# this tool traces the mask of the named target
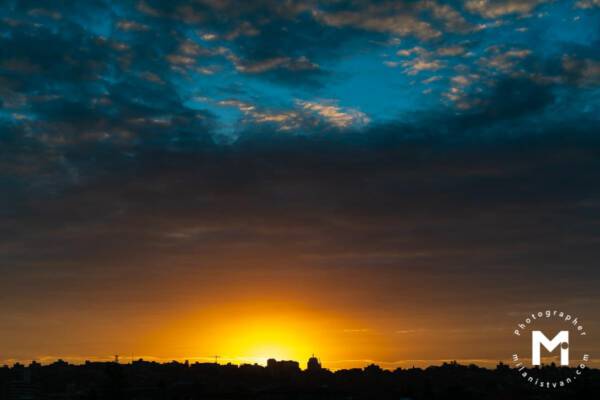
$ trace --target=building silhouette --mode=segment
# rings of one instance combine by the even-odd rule
[[[298,361],[284,360],[278,361],[274,359],[268,359],[267,364],[267,370],[269,371],[271,376],[289,376],[300,373],[300,367]]]
[[[322,370],[322,366],[318,358],[316,358],[313,354],[309,359],[307,363],[307,370],[313,372],[320,371]]]
[[[313,355],[308,361],[306,371],[295,361],[269,359],[266,366],[248,364],[182,363],[175,361],[166,363],[138,360],[128,364],[109,362],[87,362],[79,366],[60,361],[45,365],[34,363],[28,366],[18,365],[0,367],[0,400],[205,400],[209,399],[228,400],[250,399],[257,400],[349,400],[455,400],[543,400],[596,399],[600,390],[600,370],[589,368],[574,383],[562,388],[560,392],[544,391],[524,381],[519,371],[501,363],[494,369],[481,368],[475,365],[461,365],[455,362],[425,368],[385,369],[373,364],[360,368],[344,369],[333,371],[323,368],[318,358]],[[543,372],[550,379],[557,380],[575,374],[575,368],[548,365],[537,369],[537,373]]]

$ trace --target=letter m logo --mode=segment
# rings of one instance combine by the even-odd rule
[[[537,366],[541,365],[541,358],[540,356],[542,344],[548,352],[551,352],[560,345],[561,361],[561,366],[569,366],[569,331],[560,331],[551,341],[540,331],[532,331],[532,362],[533,366]]]

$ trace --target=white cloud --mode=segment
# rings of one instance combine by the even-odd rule
[[[367,125],[370,121],[369,117],[364,113],[356,109],[350,108],[343,108],[335,104],[304,101],[297,101],[297,103],[303,110],[314,113],[326,120],[327,122],[336,127],[341,128],[345,128],[353,126],[357,127]]]
[[[466,0],[464,4],[466,9],[471,12],[479,14],[487,18],[495,18],[502,17],[509,14],[516,14],[525,15],[530,13],[539,5],[550,0]]]
[[[600,7],[600,0],[580,0],[576,2],[575,6],[576,8],[585,9],[590,9],[596,7]]]
[[[431,60],[423,58],[418,58],[403,62],[402,64],[405,68],[405,72],[410,75],[415,75],[423,71],[435,71],[441,69],[444,65],[441,61],[437,60]]]
[[[327,25],[338,27],[344,27],[351,26],[370,31],[388,33],[402,37],[412,35],[425,40],[432,39],[441,36],[441,32],[435,29],[428,23],[419,19],[415,10],[401,3],[396,3],[393,5],[388,4],[378,5],[371,5],[360,10],[331,12],[317,11],[313,13],[314,17],[323,23]]]

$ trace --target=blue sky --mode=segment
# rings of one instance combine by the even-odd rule
[[[59,98],[87,97],[88,102],[108,97],[115,86],[136,80],[139,90],[145,90],[145,102],[152,102],[163,93],[175,96],[182,109],[202,112],[220,134],[232,140],[249,127],[265,125],[279,130],[309,133],[316,123],[323,129],[359,129],[391,121],[411,119],[423,112],[470,113],[489,103],[489,96],[500,80],[525,79],[550,88],[560,98],[562,91],[574,98],[597,94],[598,68],[598,15],[595,2],[524,1],[406,2],[287,2],[276,5],[258,1],[235,8],[235,12],[216,2],[204,1],[191,4],[141,2],[88,2],[69,7],[46,8],[29,2],[9,2],[3,10],[4,72],[18,82],[21,73],[46,82],[31,88],[31,95]],[[18,125],[41,117],[29,101],[10,104],[5,98],[3,116]],[[59,60],[74,69],[93,64],[95,69],[89,77],[64,76],[54,64],[54,74],[45,74],[36,57],[45,57],[44,64]],[[36,52],[36,47],[53,38],[65,43],[76,42],[74,47]],[[560,112],[576,114],[584,110],[563,106]],[[168,117],[169,110],[162,110],[159,117]],[[123,101],[141,101],[124,95]],[[20,54],[9,54],[14,45]]]

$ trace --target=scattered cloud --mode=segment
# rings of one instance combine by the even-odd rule
[[[539,5],[549,1],[550,0],[465,0],[465,7],[468,11],[479,14],[487,18],[497,18],[512,14],[525,15],[530,13]]]
[[[327,127],[332,127],[338,129],[358,128],[363,127],[368,124],[370,120],[367,115],[355,109],[339,107],[336,103],[331,101],[323,102],[296,100],[294,108],[286,110],[277,110],[261,108],[249,103],[237,100],[225,100],[218,102],[219,106],[237,108],[247,118],[246,123],[255,124],[259,124],[270,123],[275,125],[279,131],[300,131],[307,128],[312,129],[327,129]]]
[[[289,57],[280,57],[252,62],[242,60],[231,54],[229,57],[234,64],[237,70],[244,73],[251,73],[249,74],[261,73],[281,68],[291,71],[305,71],[318,70],[319,66],[316,64],[311,62],[304,56],[293,59]]]
[[[357,10],[334,11],[330,12],[319,10],[314,11],[315,18],[325,24],[336,27],[355,27],[364,30],[391,34],[402,37],[406,36],[413,35],[421,39],[427,40],[442,36],[441,32],[433,28],[431,24],[420,19],[416,16],[415,10],[402,3],[383,3],[379,5],[373,4],[368,6],[363,9]]]
[[[466,53],[466,49],[462,46],[458,45],[451,45],[453,46],[442,47],[437,49],[436,51],[439,56],[446,57],[460,56]]]
[[[573,81],[580,85],[587,86],[592,86],[600,84],[600,60],[584,59],[578,59],[565,55],[562,60],[562,66],[566,74],[567,81]]]
[[[303,101],[299,100],[298,104],[302,109],[308,112],[314,113],[323,118],[332,125],[338,128],[342,128],[361,127],[368,124],[370,121],[369,117],[364,113],[358,110],[350,108],[343,108],[331,102],[319,102]]]
[[[432,60],[420,58],[415,59],[402,62],[402,64],[405,68],[405,72],[410,75],[414,75],[418,74],[423,71],[436,71],[444,67],[444,63],[439,60]]]
[[[150,29],[148,25],[142,24],[135,21],[131,21],[123,20],[117,23],[118,30],[119,29],[125,31],[146,31]]]
[[[490,55],[480,59],[479,63],[487,68],[495,69],[507,73],[513,71],[520,61],[531,55],[531,50],[527,49],[512,49],[504,50],[495,46],[487,48],[486,52]]]
[[[576,1],[575,5],[577,8],[584,9],[590,9],[596,7],[600,7],[600,0],[578,0],[580,1]]]

